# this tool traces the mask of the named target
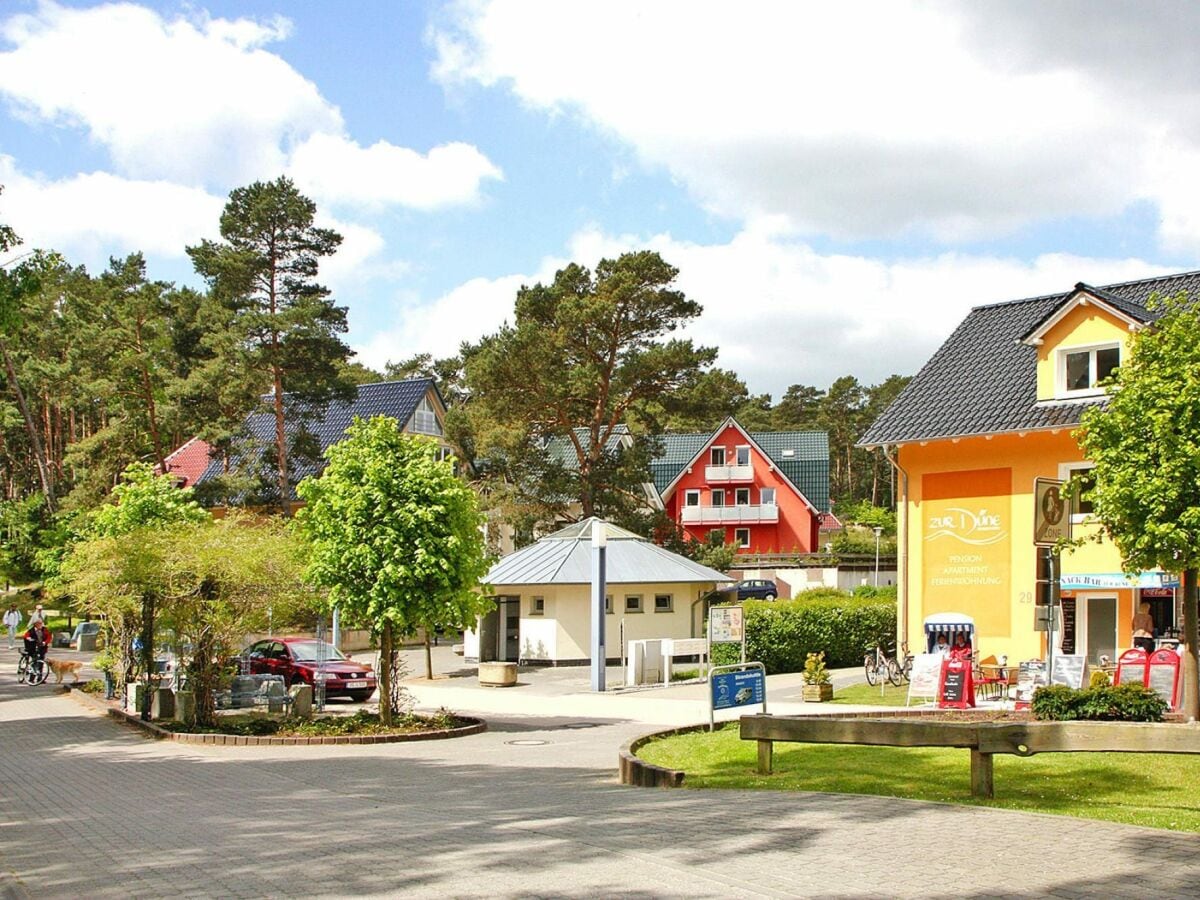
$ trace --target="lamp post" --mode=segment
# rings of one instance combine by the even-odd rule
[[[606,654],[605,629],[606,557],[607,535],[604,522],[593,517],[591,524],[592,563],[591,568],[591,686],[593,691],[603,692],[606,688],[605,682]]]
[[[875,534],[875,564],[874,585],[877,589],[879,585],[879,569],[880,547],[881,534],[883,529],[879,526],[875,526],[873,530]]]

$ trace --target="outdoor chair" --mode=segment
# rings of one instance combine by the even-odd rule
[[[977,663],[973,674],[976,688],[985,699],[998,699],[1006,692],[1008,680],[1006,672],[999,666],[997,658],[992,654]]]

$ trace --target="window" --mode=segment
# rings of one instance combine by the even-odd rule
[[[625,600],[625,613],[640,613],[643,611],[642,606],[642,595],[626,595]]]
[[[714,466],[725,466],[725,447],[712,447],[710,450],[710,464]]]
[[[742,549],[748,549],[750,545],[750,529],[746,528],[737,528],[735,531],[735,537],[734,541],[737,546]]]
[[[700,490],[687,490],[684,494],[684,503],[685,507],[696,507],[700,505]]]
[[[1060,352],[1060,390],[1061,394],[1094,393],[1102,390],[1098,385],[1118,368],[1120,363],[1120,345],[1109,345],[1089,348],[1080,348]]]
[[[443,432],[437,418],[436,412],[427,395],[421,401],[413,415],[411,422],[412,430],[417,433],[440,436]]]
[[[606,595],[605,600],[605,610],[606,614],[613,614],[613,599],[612,595]]]
[[[748,446],[738,446],[735,451],[736,455],[736,465],[741,466],[750,466],[750,447]]]
[[[760,491],[760,504],[767,506],[774,506],[776,502],[776,490],[773,488],[762,488]]]
[[[712,507],[723,507],[725,504],[725,493],[724,489],[712,489]]]
[[[1088,463],[1061,465],[1059,476],[1064,479],[1074,478],[1080,483],[1079,491],[1070,496],[1072,521],[1079,522],[1094,512],[1093,505],[1090,496],[1090,491],[1094,486],[1095,482],[1092,464]]]
[[[738,488],[735,492],[735,505],[740,506],[748,506],[750,502],[750,488]]]
[[[668,613],[673,611],[673,595],[669,594],[656,594],[654,600],[654,613]]]
[[[545,604],[544,597],[536,596],[531,598],[530,609],[529,614],[532,616],[539,616],[544,615],[545,609]]]

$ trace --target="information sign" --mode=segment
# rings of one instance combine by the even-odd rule
[[[1167,648],[1162,648],[1149,655],[1147,686],[1165,699],[1171,711],[1177,709],[1179,701],[1181,658],[1177,652]]]
[[[743,637],[743,608],[739,606],[713,607],[709,613],[709,639],[711,643],[728,642],[742,643]]]
[[[1082,688],[1086,662],[1085,657],[1080,655],[1056,655],[1053,660],[1053,670],[1049,681],[1053,684],[1065,685],[1077,690]]]
[[[938,692],[938,687],[941,681],[941,668],[947,657],[942,654],[931,654],[927,653],[914,655],[910,675],[907,705],[915,698],[925,698],[937,700]]]
[[[1068,501],[1063,492],[1064,481],[1055,479],[1037,478],[1035,482],[1035,515],[1034,542],[1036,546],[1052,547],[1061,540],[1070,540],[1071,518],[1069,514]]]
[[[713,709],[722,709],[746,705],[765,703],[765,679],[763,671],[757,668],[740,671],[725,672],[714,675],[711,680],[712,700]]]
[[[1061,635],[1060,648],[1064,654],[1070,655],[1076,653],[1076,629],[1077,605],[1075,597],[1062,597],[1060,601],[1061,619]]]
[[[1018,670],[1018,681],[1015,702],[1015,709],[1025,709],[1029,708],[1033,695],[1038,687],[1049,684],[1046,663],[1042,660],[1030,660],[1019,663]]]
[[[938,691],[938,708],[956,708],[963,709],[975,707],[974,690],[970,662],[964,659],[950,658],[942,665]]]
[[[1117,666],[1116,676],[1114,680],[1116,685],[1129,684],[1136,684],[1147,685],[1148,673],[1148,653],[1142,648],[1131,648],[1120,655]]]

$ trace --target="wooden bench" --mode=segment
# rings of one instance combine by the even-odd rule
[[[772,774],[774,741],[902,747],[944,747],[969,749],[971,765],[971,794],[977,798],[994,798],[993,755],[1001,753],[1025,757],[1048,752],[1114,752],[1200,754],[1200,725],[1098,722],[961,723],[857,718],[853,719],[827,719],[812,717],[785,717],[759,714],[740,718],[741,739],[758,741],[758,773]]]

